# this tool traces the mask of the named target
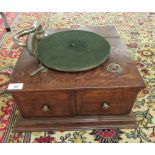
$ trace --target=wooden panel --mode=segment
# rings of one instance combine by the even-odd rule
[[[124,116],[119,115],[117,116],[103,116],[105,117],[97,116],[95,117],[91,116],[79,117],[72,117],[54,118],[49,118],[45,119],[41,118],[34,119],[36,118],[29,119],[25,118],[21,118],[18,120],[16,125],[15,128],[16,131],[41,131],[60,130],[82,130],[89,129],[87,130],[94,129],[113,128],[136,128],[137,126],[136,122],[133,116],[131,115],[122,115]]]
[[[117,88],[115,89],[94,90],[90,90],[80,91],[79,92],[77,96],[78,110],[78,114],[81,115],[120,115],[124,114],[126,115],[130,113],[138,91],[140,91],[136,88],[125,88],[127,89],[119,88]],[[104,109],[103,104],[106,104],[110,107],[106,108],[106,106]]]
[[[59,91],[55,91],[53,92],[33,92],[17,93],[13,93],[13,95],[18,106],[21,112],[23,117],[50,117],[55,116],[53,117],[60,116],[72,116],[75,112],[76,106],[75,108],[74,101],[74,97],[72,93],[71,92]],[[46,111],[45,111],[42,109],[46,107],[45,106],[49,109]]]

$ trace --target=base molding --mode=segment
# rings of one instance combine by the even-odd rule
[[[73,117],[45,118],[23,118],[21,117],[17,120],[15,128],[16,131],[40,131],[59,130],[82,130],[93,129],[112,128],[136,128],[137,126],[136,122],[134,118],[133,114],[129,114],[131,115],[127,115],[103,116],[85,116]]]

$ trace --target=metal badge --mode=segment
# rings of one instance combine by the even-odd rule
[[[107,66],[106,70],[107,68],[107,71],[115,73],[122,73],[123,71],[122,67],[118,64],[116,63],[111,63]]]

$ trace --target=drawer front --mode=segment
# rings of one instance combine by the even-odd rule
[[[114,89],[94,90],[90,90],[80,91],[77,93],[78,113],[80,115],[116,115],[128,114],[130,113],[134,102],[137,94],[138,93],[137,89],[133,89]]]
[[[13,94],[15,100],[23,117],[43,117],[41,118],[51,117],[66,116],[70,116],[74,115],[75,112],[74,99],[71,92],[67,91],[55,91],[53,92],[25,92]]]

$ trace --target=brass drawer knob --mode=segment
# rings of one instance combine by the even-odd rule
[[[109,109],[110,107],[108,103],[106,102],[102,102],[102,108],[105,109]]]
[[[44,105],[42,109],[45,113],[46,112],[49,111],[49,107],[46,105]]]

